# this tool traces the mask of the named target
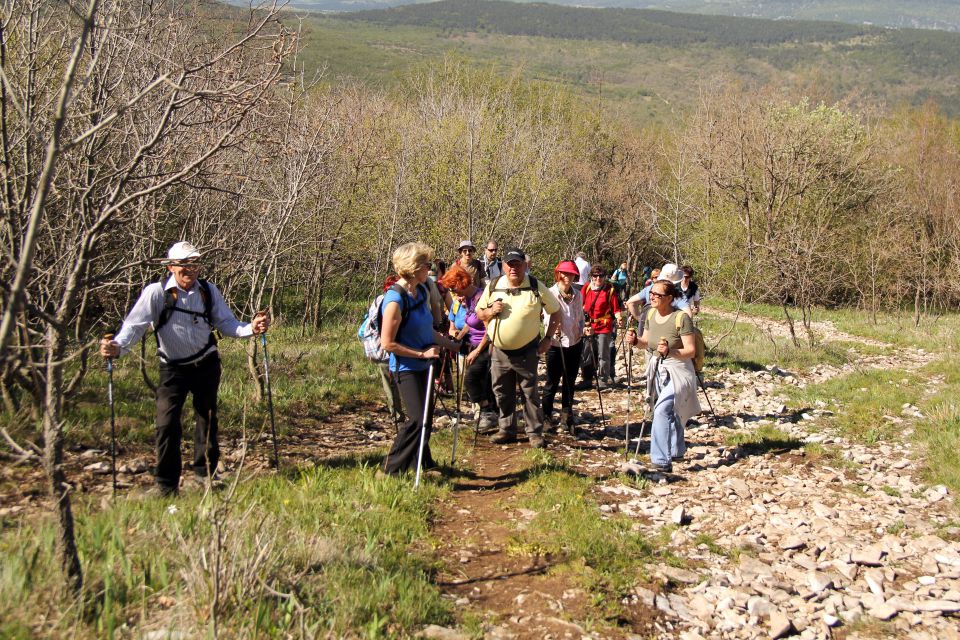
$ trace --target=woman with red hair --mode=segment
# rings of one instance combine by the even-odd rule
[[[483,292],[475,283],[474,277],[458,264],[454,264],[440,281],[457,299],[464,310],[466,319],[464,326],[459,331],[455,339],[464,340],[465,356],[464,387],[471,402],[480,406],[480,419],[478,428],[482,433],[496,428],[498,418],[490,371],[490,355],[485,323],[476,316],[477,303]]]
[[[552,419],[554,400],[558,387],[561,391],[561,410],[559,423],[573,435],[576,435],[572,410],[574,387],[583,348],[582,339],[585,322],[582,295],[574,286],[579,276],[579,269],[573,261],[566,260],[560,262],[554,270],[555,283],[550,289],[559,301],[561,321],[557,333],[551,337],[551,346],[546,355],[546,380],[543,390],[542,403],[545,425],[548,428],[558,423]]]

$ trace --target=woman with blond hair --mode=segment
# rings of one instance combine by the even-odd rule
[[[442,347],[454,352],[459,350],[460,344],[434,330],[434,320],[429,301],[429,293],[425,283],[434,251],[424,243],[412,242],[400,246],[393,253],[392,262],[400,279],[384,296],[380,311],[381,345],[390,355],[390,370],[396,377],[407,421],[399,427],[397,436],[384,462],[384,472],[392,474],[416,470],[420,441],[420,433],[424,432],[423,464],[425,469],[436,468],[429,447],[432,417],[431,412],[425,412],[429,386],[433,382],[427,378],[431,360],[439,358]]]

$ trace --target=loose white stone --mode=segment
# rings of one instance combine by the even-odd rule
[[[866,570],[864,577],[866,583],[871,592],[879,597],[883,598],[885,594],[883,586],[884,580],[882,573],[876,569]]]
[[[819,593],[833,586],[833,580],[827,574],[817,571],[810,571],[807,576],[807,582],[810,588],[813,593]]]
[[[791,619],[783,613],[775,610],[770,614],[769,625],[770,637],[774,640],[785,636],[790,633],[792,626]]]
[[[888,620],[897,615],[898,611],[897,609],[885,603],[881,603],[867,610],[867,614],[882,621]]]
[[[685,523],[686,517],[686,513],[683,505],[678,505],[671,513],[671,522],[677,525],[681,525]]]
[[[866,566],[881,566],[881,560],[884,552],[878,546],[871,546],[866,548],[855,550],[852,554],[851,558],[854,563]]]
[[[794,535],[790,535],[780,539],[779,548],[783,550],[790,550],[801,549],[806,545],[802,538]]]

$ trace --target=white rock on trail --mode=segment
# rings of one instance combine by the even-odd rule
[[[866,368],[918,370],[935,357],[907,347],[896,355],[861,356],[856,365],[817,365],[812,372],[783,373],[776,365],[759,372],[713,372],[708,383],[718,422],[700,419],[702,426],[688,429],[686,459],[663,484],[636,485],[641,495],[607,492],[602,502],[612,502],[611,511],[633,519],[632,530],[654,537],[669,523],[688,525],[669,533],[669,551],[692,562],[696,571],[659,566],[651,573],[669,582],[660,596],[639,586],[628,601],[660,611],[653,635],[658,638],[722,638],[734,640],[774,637],[826,638],[863,618],[885,620],[897,637],[944,639],[957,638],[957,609],[960,604],[960,543],[954,541],[960,528],[943,527],[954,518],[953,495],[941,486],[927,487],[920,482],[921,453],[908,442],[885,441],[871,447],[841,436],[826,419],[846,409],[835,399],[825,398],[804,409],[804,418],[788,413],[787,384],[801,388]],[[819,444],[825,455],[811,455],[811,448],[784,448],[758,452],[749,445],[731,445],[732,438],[774,427],[799,442]],[[612,451],[623,442],[623,429],[609,429],[596,439],[611,447],[594,455],[581,448],[584,469],[615,471],[623,462]],[[905,440],[920,418],[913,406],[886,419]],[[625,391],[613,391],[603,399],[613,408],[624,401]],[[824,335],[841,335],[831,328]],[[620,484],[612,479],[600,486]]]

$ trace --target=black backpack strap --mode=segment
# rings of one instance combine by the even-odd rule
[[[204,308],[203,312],[197,312],[177,306],[178,296],[176,287],[169,289],[164,289],[164,304],[157,322],[154,328],[154,334],[157,345],[157,352],[168,364],[177,365],[194,361],[201,357],[217,344],[217,339],[213,330],[212,310],[213,306],[212,295],[209,283],[206,279],[197,279],[200,289],[200,293]],[[159,340],[159,330],[167,323],[174,312],[181,312],[197,317],[201,317],[207,324],[210,329],[209,337],[205,346],[198,352],[188,357],[177,359],[168,358],[161,350]],[[165,283],[161,280],[161,288]]]
[[[414,310],[428,301],[429,293],[424,284],[417,284],[418,296],[418,301],[411,305],[410,301],[411,297],[407,292],[404,287],[398,284],[395,284],[389,289],[398,293],[401,300],[401,318],[398,330],[398,334],[406,324],[410,315],[410,311]],[[378,333],[382,331],[383,323],[383,310],[381,301],[377,316],[377,329]]]
[[[528,275],[531,289],[535,298],[542,303],[542,299],[539,288],[539,283],[535,277],[531,274]]]
[[[155,334],[167,323],[174,312],[181,312],[200,317],[213,329],[212,309],[213,307],[212,294],[208,280],[203,279],[198,279],[197,281],[200,287],[200,294],[205,309],[201,312],[197,312],[177,306],[178,296],[176,287],[164,290],[164,305],[154,329]]]

